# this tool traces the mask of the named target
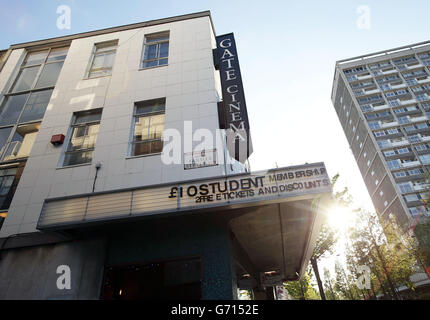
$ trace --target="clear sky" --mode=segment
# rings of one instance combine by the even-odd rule
[[[331,176],[340,172],[341,178],[338,186],[348,186],[358,205],[372,210],[370,199],[330,100],[335,61],[341,59],[422,41],[430,40],[430,32],[428,15],[430,4],[429,0],[390,1],[386,0],[276,1],[204,0],[160,1],[130,0],[125,1],[63,0],[12,1],[0,0],[0,48],[6,48],[12,44],[42,39],[206,10],[211,11],[217,34],[235,32],[254,145],[254,153],[250,159],[253,170],[324,161]],[[68,5],[71,9],[71,30],[57,28],[58,5]],[[358,28],[357,21],[360,16],[356,9],[364,4],[370,9],[370,29]]]
[[[0,49],[5,49],[12,44],[54,37],[206,10],[210,10],[217,35],[234,32],[237,44],[255,152],[250,159],[253,170],[324,161],[330,175],[340,173],[339,187],[348,186],[358,206],[374,210],[362,179],[330,100],[335,63],[338,60],[423,41],[430,40],[429,10],[430,0],[417,0],[401,1],[385,0],[275,1],[209,0],[156,1],[134,0],[113,1],[77,0],[0,0]],[[57,29],[57,9],[58,5],[68,5],[71,9],[71,30],[61,30]],[[356,9],[364,5],[370,9],[370,29],[358,28],[357,21],[360,16]]]

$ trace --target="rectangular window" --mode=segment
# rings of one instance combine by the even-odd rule
[[[163,148],[162,134],[164,130],[165,114],[165,98],[158,99],[135,103],[133,136],[131,156],[134,156],[150,154],[161,153]]]
[[[40,123],[34,123],[30,124],[18,126],[16,131],[8,145],[2,160],[5,161],[9,161],[26,158],[29,156],[38,133],[40,127]]]
[[[10,167],[12,166],[4,166],[0,167],[0,210],[8,210],[11,203],[18,184],[24,168],[25,164],[19,164],[21,165]]]
[[[416,194],[409,194],[411,195],[407,195],[406,194],[405,199],[407,202],[419,201],[418,195]]]
[[[427,146],[425,145],[419,145],[415,146],[415,149],[418,151],[423,151],[427,150]]]
[[[398,154],[403,154],[408,153],[411,151],[407,148],[402,148],[397,150]]]
[[[91,163],[99,128],[102,111],[99,109],[95,110],[82,112],[75,114],[72,126],[72,130],[70,139],[64,159],[64,166],[78,165],[80,164]]]
[[[394,175],[396,178],[406,177],[407,173],[406,175],[406,172],[401,171],[399,172],[395,172]]]
[[[30,136],[35,136],[39,130],[40,122],[44,116],[46,109],[48,105],[55,85],[60,73],[68,52],[69,47],[61,47],[28,52],[8,93],[6,94],[0,109],[0,153],[1,161],[8,161],[16,159],[22,159],[28,157],[32,145]]]
[[[399,169],[401,166],[401,164],[399,160],[393,160],[391,161],[387,161],[387,165],[391,170],[395,169]]]
[[[419,157],[422,163],[426,165],[429,164],[430,164],[430,154],[425,154],[427,155],[423,155]]]
[[[400,188],[401,193],[406,193],[413,192],[413,189],[410,183],[404,183],[402,184],[398,184],[399,190]]]
[[[97,77],[111,75],[112,73],[112,69],[115,57],[118,44],[118,40],[111,41],[100,43],[95,45],[93,56],[90,69],[88,74],[88,78],[92,78]]]
[[[399,130],[397,129],[389,129],[387,130],[388,134],[395,134],[399,133]]]
[[[168,61],[169,47],[169,32],[162,32],[164,33],[159,33],[145,36],[144,50],[142,62],[142,68],[147,68],[164,65],[167,65]]]

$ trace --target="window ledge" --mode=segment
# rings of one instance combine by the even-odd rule
[[[138,158],[153,156],[161,155],[163,153],[159,152],[161,153],[155,153],[147,154],[143,155],[131,156],[126,157],[126,160]]]
[[[113,75],[111,74],[107,75],[94,77],[84,77],[83,80],[89,80],[103,78],[110,77]]]
[[[139,71],[151,69],[159,68],[168,66],[170,64],[164,64],[166,65],[161,65],[149,67],[144,67],[146,68],[141,67],[137,70]]]
[[[68,166],[56,167],[56,170],[65,169],[73,168],[77,167],[88,166],[92,165],[92,163],[83,163],[85,164],[70,165]]]

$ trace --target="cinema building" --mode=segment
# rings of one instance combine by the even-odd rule
[[[2,223],[0,234],[0,299],[237,299],[237,288],[253,289],[255,299],[273,299],[274,286],[303,275],[313,249],[331,194],[331,186],[323,162],[251,173],[246,159],[253,152],[250,140],[240,140],[250,132],[233,34],[216,36],[209,11],[55,38],[13,45],[7,50],[0,51],[0,199]],[[212,147],[202,143],[202,136],[214,138]]]

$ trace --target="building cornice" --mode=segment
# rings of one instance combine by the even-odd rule
[[[101,35],[110,33],[123,31],[158,25],[192,19],[204,17],[209,17],[212,26],[212,30],[214,30],[213,22],[211,16],[210,11],[203,11],[200,12],[159,19],[142,22],[120,26],[107,28],[98,30],[80,33],[71,35],[52,38],[16,44],[11,45],[10,49],[14,49],[29,48],[48,45],[55,43],[62,42],[66,42],[78,39],[83,38]]]

